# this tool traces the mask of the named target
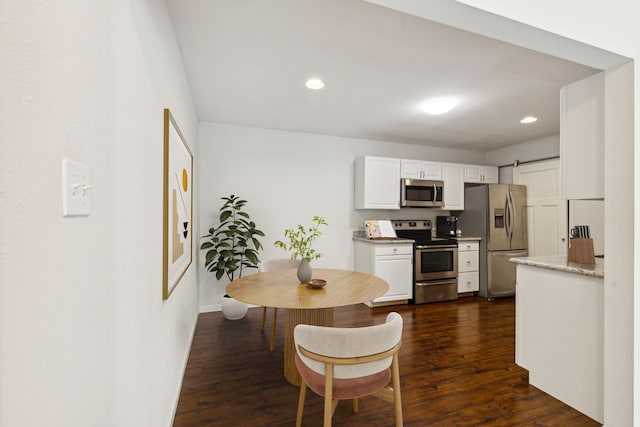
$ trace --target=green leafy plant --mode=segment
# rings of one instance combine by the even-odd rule
[[[305,258],[311,261],[319,258],[323,255],[312,248],[312,243],[323,233],[318,229],[322,225],[329,226],[323,217],[314,216],[312,220],[315,224],[311,227],[306,227],[300,224],[295,228],[284,229],[284,236],[289,239],[289,244],[279,240],[274,242],[274,245],[292,253],[291,259]]]
[[[264,236],[263,232],[257,228],[255,223],[250,219],[250,215],[242,210],[247,202],[234,195],[221,198],[225,202],[219,211],[219,224],[210,228],[208,234],[202,237],[205,241],[200,245],[200,250],[206,250],[205,259],[205,267],[210,272],[215,272],[216,279],[220,280],[225,274],[229,281],[234,281],[236,273],[241,277],[244,268],[258,268],[259,261],[258,252],[263,247],[257,237]]]

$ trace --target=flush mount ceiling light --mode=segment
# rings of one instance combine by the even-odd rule
[[[522,124],[528,124],[536,122],[538,119],[537,117],[531,116],[527,116],[520,120],[521,125]]]
[[[323,88],[324,87],[324,83],[321,79],[317,78],[311,78],[306,81],[305,86],[310,89],[314,90],[318,90]]]
[[[423,111],[428,114],[433,115],[438,115],[446,113],[450,111],[457,105],[457,101],[455,98],[447,97],[437,98],[425,102],[422,106]]]

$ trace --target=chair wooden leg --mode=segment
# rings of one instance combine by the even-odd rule
[[[301,427],[302,420],[305,400],[306,396],[306,392],[307,386],[303,379],[301,382],[300,389],[298,405],[296,420],[296,427]]]
[[[332,402],[332,407],[331,414],[332,418],[335,413],[335,411],[339,402],[339,400],[335,399]]]
[[[332,422],[332,418],[333,412],[335,408],[332,395],[333,371],[333,365],[327,364],[325,370],[325,380],[324,413],[324,418],[323,427],[331,427]]]
[[[273,352],[274,350],[274,342],[276,329],[277,313],[277,308],[274,308],[273,318],[271,335],[270,342],[270,351]]]
[[[264,330],[264,328],[266,321],[267,307],[263,307],[263,314],[262,319],[261,330]]]
[[[353,412],[358,414],[359,408],[358,398],[354,398],[356,399],[353,399]]]
[[[399,369],[398,354],[394,354],[391,369],[392,367],[392,378],[394,399],[395,415],[396,423],[396,427],[403,427],[402,403],[401,398]]]

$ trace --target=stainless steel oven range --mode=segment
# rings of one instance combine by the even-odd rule
[[[412,301],[416,304],[453,300],[457,299],[458,251],[457,243],[455,239],[432,237],[432,225],[431,220],[396,220],[392,223],[398,237],[414,240],[414,297]]]

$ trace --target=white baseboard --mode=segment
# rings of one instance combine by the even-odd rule
[[[176,395],[174,399],[170,425],[173,425],[175,418],[179,401],[180,396],[188,362],[195,333],[197,326],[197,314],[193,323],[193,327],[191,331],[189,342],[186,353],[183,357],[182,366],[181,376],[179,382]]]
[[[212,312],[221,311],[221,305],[219,304],[215,304],[211,305],[199,306],[199,313],[203,313]]]

